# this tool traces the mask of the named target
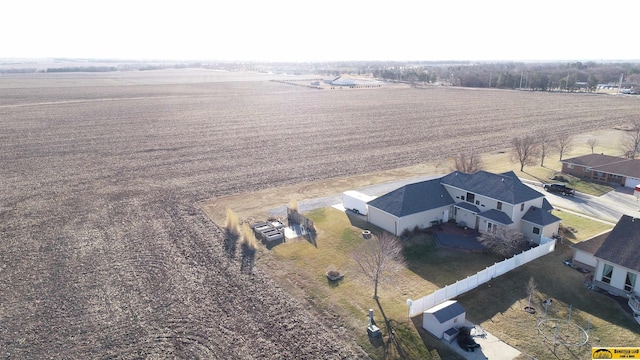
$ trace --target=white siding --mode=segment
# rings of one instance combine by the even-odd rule
[[[625,181],[625,187],[633,188],[638,185],[640,185],[640,180],[639,178],[627,177]]]
[[[439,221],[443,219],[444,211],[448,210],[450,207],[448,204],[447,206],[410,215],[405,216],[399,219],[398,225],[398,229],[399,235],[405,230],[413,230],[417,226],[420,228],[429,228],[432,221]]]
[[[449,329],[455,327],[457,328],[465,325],[465,321],[466,315],[464,312],[457,316],[443,323],[440,323],[433,314],[425,312],[423,315],[423,328],[428,331],[439,339],[443,338],[444,332]]]
[[[577,249],[576,249],[573,257],[573,261],[577,261],[595,268],[597,265],[597,259],[591,254],[587,252]]]
[[[626,268],[615,264],[607,263],[608,264],[613,265],[613,271],[609,285],[613,287],[622,291],[626,291],[624,289],[627,273],[628,272],[637,273]],[[594,276],[596,280],[602,281],[602,274],[605,262],[601,260],[597,259],[598,263],[595,272],[595,276]],[[635,291],[639,291],[640,287],[640,275],[637,275],[637,277],[634,289]]]
[[[369,206],[368,211],[368,222],[385,230],[393,234],[398,235],[396,231],[398,220],[398,218],[375,207]]]

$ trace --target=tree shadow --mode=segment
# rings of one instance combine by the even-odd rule
[[[381,304],[378,298],[374,298],[377,304],[381,314],[384,320],[385,327],[387,332],[387,339],[383,341],[384,351],[384,358],[390,358],[394,355],[391,352],[391,350],[395,349],[397,356],[403,359],[407,358],[407,353],[401,345],[401,343],[398,339],[396,331],[397,326],[397,322],[395,320],[391,320],[387,317]]]
[[[223,245],[225,255],[230,259],[234,259],[236,255],[237,248],[237,244],[239,239],[239,235],[235,233],[233,233],[227,230],[225,230],[225,237]]]
[[[241,273],[251,273],[253,269],[255,262],[255,257],[256,251],[255,247],[248,245],[250,244],[243,243],[241,246]]]

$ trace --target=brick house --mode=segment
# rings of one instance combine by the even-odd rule
[[[612,185],[633,188],[640,184],[640,159],[629,159],[600,154],[591,154],[573,158],[561,160],[562,166],[562,173],[597,182],[606,183]]]

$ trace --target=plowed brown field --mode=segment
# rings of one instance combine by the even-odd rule
[[[437,88],[384,87],[373,89],[317,90],[271,82],[266,76],[202,71],[163,71],[139,73],[2,75],[0,83],[0,356],[7,358],[236,358],[355,358],[361,352],[315,312],[275,286],[259,263],[252,274],[241,273],[239,260],[224,257],[221,230],[194,205],[198,200],[296,183],[383,170],[446,158],[463,145],[472,145],[481,152],[505,148],[512,136],[543,130],[578,133],[611,127],[639,115],[639,99],[627,97]]]

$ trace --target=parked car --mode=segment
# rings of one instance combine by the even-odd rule
[[[459,333],[456,340],[459,346],[464,350],[468,352],[473,352],[475,349],[480,347],[480,345],[476,343],[471,334],[471,330],[468,326],[459,328]]]
[[[544,184],[543,187],[546,191],[551,192],[561,193],[563,195],[571,195],[571,196],[575,195],[575,190],[561,183],[554,183],[550,184]]]

